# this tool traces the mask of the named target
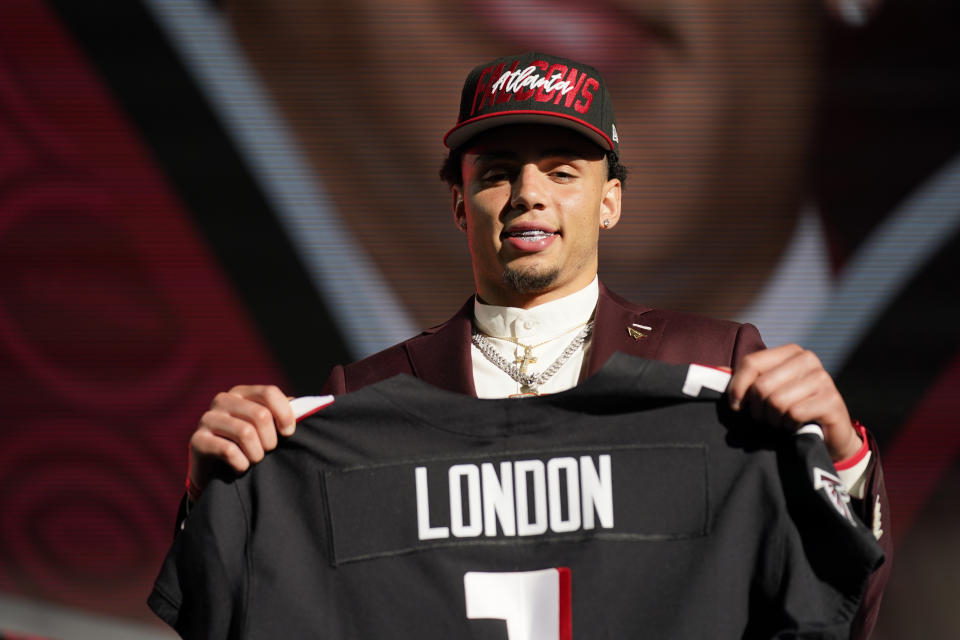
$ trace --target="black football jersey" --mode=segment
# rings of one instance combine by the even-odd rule
[[[482,400],[444,391],[403,375],[340,397],[301,421],[295,434],[242,476],[226,473],[208,486],[174,541],[148,602],[157,614],[187,638],[383,638],[519,640],[658,638],[846,638],[868,574],[882,562],[882,552],[869,530],[855,518],[816,427],[791,435],[748,423],[718,402],[728,374],[706,367],[670,365],[617,354],[600,372],[567,392],[535,398]]]

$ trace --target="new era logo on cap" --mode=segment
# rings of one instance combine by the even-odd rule
[[[474,68],[468,76],[463,88],[457,124],[445,135],[444,142],[449,148],[457,148],[472,137],[489,128],[523,122],[535,122],[568,127],[582,133],[604,149],[617,152],[619,143],[611,101],[604,80],[597,70],[592,67],[567,59],[540,53],[528,53],[504,57]]]

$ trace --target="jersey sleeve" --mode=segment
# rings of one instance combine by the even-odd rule
[[[856,630],[871,607],[861,599],[873,576],[879,575],[878,568],[886,561],[884,550],[875,538],[868,523],[855,514],[856,508],[834,469],[820,438],[798,434],[794,438],[792,455],[780,455],[781,480],[787,498],[788,512],[800,538],[785,548],[783,566],[782,608],[796,620],[798,630],[804,630],[819,637],[858,638],[865,637]],[[812,625],[803,623],[808,609],[819,601],[824,610],[833,610],[839,614],[835,621],[819,619]],[[801,573],[793,569],[801,557],[821,583],[818,589],[812,589]]]
[[[885,562],[869,576],[863,598],[854,618],[850,637],[856,640],[865,640],[869,638],[877,620],[882,594],[889,577],[893,552],[893,545],[888,519],[890,511],[877,445],[872,436],[867,431],[867,439],[872,455],[864,475],[866,489],[863,499],[852,498],[851,507],[861,521],[870,529],[884,551]],[[743,324],[738,332],[731,363],[735,367],[744,356],[765,347],[758,331],[753,325]]]
[[[184,523],[165,559],[148,601],[150,608],[184,638],[218,639],[242,636],[247,585],[247,571],[246,552],[249,527],[247,512],[235,483],[226,483],[214,480],[207,489]]]

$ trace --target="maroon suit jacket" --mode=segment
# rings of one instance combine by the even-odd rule
[[[764,348],[759,332],[753,326],[688,314],[653,309],[633,304],[610,291],[601,283],[587,373],[593,375],[616,352],[678,364],[696,363],[732,367],[746,354]],[[471,340],[473,301],[471,297],[452,318],[406,341],[357,362],[333,368],[323,393],[340,394],[356,390],[399,373],[413,375],[441,388],[476,396],[472,373]],[[644,337],[633,337],[627,329],[635,323],[651,329],[637,329]]]
[[[765,347],[755,326],[689,314],[655,309],[633,304],[612,292],[601,283],[587,373],[592,375],[616,352],[678,364],[696,363],[709,365],[735,367],[744,355]],[[472,370],[471,341],[473,302],[471,297],[452,318],[406,341],[352,364],[335,366],[324,388],[324,393],[343,394],[401,373],[418,377],[440,388],[476,396]],[[856,639],[867,638],[875,625],[883,588],[889,576],[892,542],[888,523],[880,540],[887,560],[871,577],[850,636]],[[880,514],[890,514],[876,443],[868,435],[873,453],[867,473],[867,491],[864,500],[853,500],[852,505],[862,521],[870,525],[874,522],[875,505],[880,504]],[[633,334],[628,329],[632,327],[639,333]],[[650,329],[637,328],[634,323]]]

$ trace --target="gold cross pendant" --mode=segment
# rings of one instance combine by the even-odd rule
[[[520,365],[520,373],[523,375],[528,375],[528,371],[527,368],[529,364],[537,363],[537,358],[532,356],[530,353],[533,347],[523,346],[524,352],[522,356],[516,356],[514,363]]]

